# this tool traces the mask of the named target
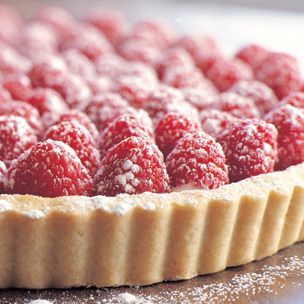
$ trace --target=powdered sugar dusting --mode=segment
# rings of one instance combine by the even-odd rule
[[[42,211],[38,210],[30,210],[24,213],[27,217],[29,217],[33,219],[39,219],[43,217],[44,217],[45,214]]]
[[[37,299],[38,300],[34,300],[30,302],[28,303],[30,304],[53,304],[53,302],[47,300]]]
[[[10,203],[8,201],[4,200],[0,200],[0,212],[4,212],[11,209],[12,207]]]

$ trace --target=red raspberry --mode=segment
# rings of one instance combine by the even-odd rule
[[[74,150],[62,142],[58,142],[51,140],[38,143],[25,152],[13,163],[9,170],[8,175],[7,192],[14,194],[27,194],[48,197],[54,197],[78,195],[90,196],[92,194],[93,182],[87,170],[82,164]]]
[[[67,72],[67,67],[63,59],[55,56],[52,57],[38,62],[34,64],[31,69],[28,73],[28,75],[31,80],[32,85],[35,87],[49,87],[53,84],[54,80],[55,79],[60,75]]]
[[[95,27],[103,33],[112,44],[116,42],[123,36],[125,29],[125,22],[123,16],[119,12],[112,10],[96,9],[91,11],[85,16],[84,21]]]
[[[105,93],[112,91],[113,85],[113,83],[111,79],[106,76],[95,76],[94,78],[86,79],[86,83],[88,87],[89,87],[91,91],[93,96]]]
[[[277,98],[272,89],[263,83],[256,81],[240,81],[228,90],[231,92],[235,92],[241,96],[250,98],[253,100],[261,115],[265,114],[271,110],[276,106],[278,102]]]
[[[2,4],[0,4],[0,18],[1,22],[0,33],[0,40],[8,43],[12,45],[13,45],[17,42],[20,37],[20,33],[22,29],[23,23],[21,16],[19,16],[16,10],[15,10],[10,6]]]
[[[53,125],[58,124],[65,121],[71,121],[76,120],[76,121],[87,129],[95,141],[97,141],[99,137],[99,133],[95,125],[85,113],[77,110],[71,110],[64,113],[58,118],[57,122],[53,122]]]
[[[73,38],[69,40],[63,45],[63,49],[75,49],[87,56],[90,60],[95,61],[99,56],[104,55],[113,51],[112,47],[103,34],[93,27],[89,26],[83,26],[78,29],[77,34]]]
[[[15,116],[8,116],[2,115],[0,118],[0,139],[1,143],[0,150],[0,159],[7,164],[11,164],[9,163],[20,156],[24,151],[28,149],[37,142],[37,138],[32,129],[23,118]]]
[[[2,86],[5,90],[9,92],[11,97],[15,100],[19,100],[26,101],[30,95],[32,91],[30,79],[25,75],[13,75],[15,76],[10,76],[3,80],[2,82]]]
[[[30,66],[30,63],[28,59],[20,55],[15,49],[10,46],[5,44],[4,42],[0,42],[0,70],[2,75],[6,76],[16,74],[21,74],[25,73],[29,70]]]
[[[75,34],[76,23],[71,14],[66,10],[60,7],[46,6],[39,10],[35,17],[35,19],[50,27],[56,34],[59,40],[62,42],[74,36]]]
[[[84,79],[79,76],[72,74],[68,73],[64,73],[53,79],[52,83],[48,86],[58,92],[71,108],[76,108],[82,110],[88,105],[91,96],[91,92]]]
[[[229,172],[229,178],[231,182],[236,182],[249,177],[271,172],[273,171],[277,153],[277,130],[273,125],[260,120],[242,120],[234,123],[221,134],[217,138],[218,142],[221,143],[224,152],[226,156]]]
[[[7,168],[4,162],[0,161],[0,194],[4,194],[5,192],[5,186],[7,182]]]
[[[126,76],[139,77],[143,79],[152,86],[154,86],[158,84],[158,80],[157,75],[154,69],[148,65],[144,63],[140,62],[128,62],[128,63],[125,67],[124,71],[122,73],[123,76]]]
[[[0,103],[1,103],[5,102],[3,103],[11,102],[11,97],[9,93],[7,91],[0,87]]]
[[[237,121],[237,118],[227,112],[223,112],[216,109],[206,109],[202,111],[201,110],[200,115],[202,130],[214,138],[236,121]]]
[[[115,92],[127,100],[132,106],[137,108],[141,108],[143,103],[148,97],[156,87],[147,82],[144,78],[137,76],[121,76],[115,81],[114,90]]]
[[[162,155],[158,148],[147,139],[139,137],[130,137],[121,142],[109,150],[101,162],[101,166],[95,177],[95,183],[98,195],[115,196],[120,193],[137,194],[147,192],[163,193],[169,191],[168,178]]]
[[[229,89],[233,85],[237,82],[241,80],[249,80],[253,79],[253,73],[250,67],[241,61],[237,59],[228,60],[226,59],[218,59],[210,68],[206,73],[207,78],[209,78],[220,91],[225,91]]]
[[[42,118],[42,120],[45,126],[49,125],[51,121],[58,119],[59,115],[64,112],[68,110],[68,106],[67,105],[59,94],[55,91],[51,89],[45,88],[37,88],[32,90],[31,94],[26,101],[38,110]]]
[[[215,101],[211,106],[211,108],[214,108],[224,112],[227,112],[238,118],[252,118],[259,117],[259,112],[252,99],[247,97],[243,97],[233,92],[225,92],[227,93],[222,93]]]
[[[127,63],[124,59],[119,56],[114,54],[115,53],[110,53],[103,56],[98,57],[95,63],[96,70],[99,75],[106,76],[112,79],[115,79],[123,73],[126,69]]]
[[[155,136],[156,142],[159,148],[163,152],[165,159],[172,150],[173,150],[177,143],[185,134],[190,133],[194,133],[200,129],[199,125],[196,122],[189,119],[184,115],[179,113],[168,113],[160,119],[155,129]]]
[[[134,39],[144,41],[158,48],[164,48],[168,46],[172,40],[173,36],[173,31],[167,23],[157,20],[144,20],[136,23],[128,34],[126,39]]]
[[[157,67],[158,74],[161,80],[163,77],[164,71],[173,67],[182,67],[193,68],[195,65],[191,56],[182,48],[174,48],[166,50],[163,54],[162,54],[157,63]]]
[[[273,89],[275,93],[278,97],[280,99],[288,95],[293,92],[300,91],[302,82],[300,68],[297,60],[292,56],[282,53],[269,53],[255,70],[257,80],[263,82]]]
[[[88,79],[95,78],[95,69],[93,64],[88,58],[78,51],[74,49],[70,49],[62,53],[62,57],[64,60],[66,64],[69,71],[70,72],[77,75],[83,77],[81,78]]]
[[[33,106],[25,102],[22,102],[12,101],[8,103],[0,103],[0,115],[11,115],[23,117],[29,125],[34,130],[36,134],[40,134],[41,133],[43,128],[42,125],[40,118],[39,113]]]
[[[268,122],[274,124],[278,131],[278,160],[276,165],[276,169],[282,170],[292,165],[295,165],[304,161],[304,109],[300,109],[288,104],[275,109],[269,113],[263,118]]]
[[[170,112],[176,112],[184,114],[189,118],[199,122],[198,116],[198,112],[191,104],[186,102],[183,98],[181,92],[177,90],[170,87],[163,86],[151,93],[149,97],[144,101],[143,105],[143,109],[147,111],[155,123],[166,114]]]
[[[209,69],[217,62],[225,59],[222,54],[216,53],[212,53],[200,52],[196,54],[195,58],[195,62],[198,68],[205,74],[206,74]]]
[[[170,86],[177,88],[183,88],[190,87],[194,88],[199,86],[203,81],[203,77],[199,69],[192,67],[194,68],[177,67],[173,67],[171,68],[167,68],[164,72],[162,80],[164,83]]]
[[[186,101],[188,102],[198,110],[201,111],[211,106],[214,101],[216,97],[216,95],[208,90],[204,90],[200,88],[185,88],[181,90],[185,100]]]
[[[153,135],[153,131],[150,127],[143,124],[138,118],[138,117],[132,114],[126,114],[118,116],[112,123],[111,122],[104,132],[102,132],[99,142],[99,149],[101,156],[101,160],[105,156],[106,152],[111,148],[129,137],[142,137],[146,138],[152,142],[154,142]]]
[[[34,62],[37,62],[41,60],[44,60],[50,56],[54,56],[57,52],[58,46],[58,42],[55,33],[48,27],[41,23],[35,22],[27,24],[22,33],[21,41],[18,45],[19,51]]]
[[[87,107],[86,106],[85,112],[96,126],[99,131],[104,130],[109,122],[113,119],[113,111],[122,112],[119,114],[124,114],[125,109],[128,107],[128,102],[117,94],[109,93],[104,93],[106,94],[94,96]]]
[[[187,35],[183,35],[178,38],[174,41],[173,46],[176,47],[184,48],[194,59],[199,52],[210,53],[218,53],[219,49],[216,41],[211,37],[206,35],[196,36]]]
[[[304,109],[304,92],[295,92],[297,93],[292,93],[288,95],[284,98],[282,99],[278,105],[278,106],[289,105],[287,104],[294,106],[294,107]]]
[[[84,166],[86,167],[91,176],[94,176],[100,164],[100,156],[98,150],[94,147],[96,146],[96,142],[85,127],[80,124],[75,120],[70,121],[64,121],[58,124],[51,127],[46,131],[45,135],[45,139],[51,139],[55,141],[61,141],[70,146],[74,150]]]
[[[228,183],[228,173],[225,156],[220,145],[210,136],[201,131],[196,133],[190,133],[184,136],[177,144],[173,151],[169,155],[166,162],[168,173],[170,177],[171,186],[177,190],[187,189],[188,187],[192,188],[207,189],[213,189]]]
[[[256,44],[249,44],[240,49],[236,54],[235,57],[241,60],[247,64],[253,69],[254,69],[260,65],[263,59],[267,56],[268,52],[266,49]]]
[[[160,54],[160,50],[155,47],[152,46],[145,41],[141,40],[137,40],[133,39],[134,40],[127,40],[122,43],[119,47],[118,51],[121,56],[125,59],[129,61],[134,61],[143,62],[152,66],[154,66],[157,62],[159,58]]]

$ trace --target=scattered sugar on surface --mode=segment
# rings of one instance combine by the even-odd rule
[[[34,300],[30,302],[28,303],[30,304],[52,304],[54,303],[47,300],[37,299],[38,300]]]
[[[12,207],[10,203],[8,201],[4,200],[0,200],[0,212],[4,212],[11,209]]]
[[[24,213],[27,217],[29,217],[33,219],[38,219],[42,218],[45,214],[42,211],[38,210],[30,210]]]

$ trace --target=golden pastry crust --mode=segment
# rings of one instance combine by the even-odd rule
[[[120,195],[114,198],[102,197],[80,197],[44,198],[26,195],[0,195],[0,288],[16,287],[23,288],[63,288],[83,286],[97,286],[146,285],[168,280],[188,279],[200,275],[219,271],[231,266],[241,265],[273,254],[281,249],[304,239],[304,163],[283,171],[254,177],[210,191],[193,190],[163,194]]]

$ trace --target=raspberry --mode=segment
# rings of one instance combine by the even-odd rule
[[[157,75],[153,68],[146,64],[141,62],[128,62],[125,67],[124,71],[122,71],[122,75],[124,76],[128,76],[139,77],[143,79],[145,79],[146,82],[152,86],[154,86],[158,84],[158,80]]]
[[[58,124],[65,121],[71,121],[76,120],[76,121],[87,129],[95,141],[99,138],[99,134],[97,129],[95,125],[85,113],[77,110],[71,110],[64,113],[58,118],[57,122],[53,122],[53,124]]]
[[[51,127],[46,131],[45,135],[45,139],[51,139],[55,141],[61,141],[70,146],[74,150],[84,166],[86,167],[91,176],[94,176],[100,164],[100,156],[98,151],[95,147],[96,145],[95,141],[86,128],[80,124],[75,120],[70,121],[64,121],[58,124]]]
[[[72,16],[68,11],[64,9],[59,7],[47,6],[38,11],[35,17],[35,19],[50,27],[56,34],[61,43],[62,42],[72,37],[76,34],[75,31],[75,21]]]
[[[267,56],[268,52],[266,49],[258,45],[254,44],[249,44],[240,49],[236,54],[235,57],[241,60],[247,64],[253,69],[254,69],[259,66],[265,57]]]
[[[209,78],[218,89],[223,92],[229,89],[233,85],[237,82],[241,80],[251,80],[253,77],[253,73],[250,67],[241,61],[237,59],[228,60],[226,59],[219,59],[211,66],[206,73],[207,78]]]
[[[165,167],[162,154],[157,147],[148,140],[140,137],[130,137],[121,142],[109,150],[101,162],[101,166],[95,177],[95,183],[98,195],[115,196],[120,193],[137,194],[147,192],[163,193],[169,191],[168,180],[168,176]]]
[[[19,51],[22,53],[33,61],[36,62],[43,60],[49,56],[54,56],[57,52],[58,46],[58,42],[55,33],[48,27],[41,23],[35,22],[27,25],[23,31],[21,40],[18,46]]]
[[[21,74],[25,73],[29,70],[30,66],[30,64],[29,60],[18,53],[15,49],[8,45],[2,42],[0,42],[0,70],[2,75],[6,76],[16,74]]]
[[[152,66],[154,66],[157,62],[160,55],[160,50],[155,47],[152,46],[145,41],[133,39],[134,40],[127,40],[122,43],[119,47],[118,51],[121,56],[125,59],[129,61],[134,61],[143,62]]]
[[[25,75],[13,75],[15,76],[10,76],[3,80],[2,82],[2,86],[5,90],[9,92],[11,97],[15,100],[19,100],[26,101],[30,95],[32,91],[30,79]]]
[[[218,142],[222,145],[227,161],[229,173],[229,178],[231,182],[236,182],[249,177],[271,172],[273,171],[277,154],[277,130],[273,125],[260,120],[252,120],[248,119],[235,122],[221,134],[217,138]]]
[[[58,118],[60,114],[68,110],[68,106],[67,105],[59,94],[55,91],[51,89],[45,88],[37,88],[32,90],[31,94],[27,100],[27,102],[37,109],[42,118],[44,125],[48,126],[50,122]]]
[[[33,106],[25,102],[22,102],[12,101],[8,103],[0,103],[0,115],[11,115],[23,117],[29,125],[35,132],[36,134],[40,134],[41,133],[43,128],[42,125],[40,118],[39,113]]]
[[[179,47],[185,49],[194,59],[199,52],[210,53],[215,53],[219,52],[219,49],[216,41],[211,37],[206,35],[196,36],[187,35],[183,35],[176,39],[173,44],[174,47]]]
[[[9,170],[8,175],[7,192],[14,194],[25,194],[36,195],[46,197],[56,197],[72,195],[80,195],[89,196],[92,194],[93,182],[87,170],[82,164],[74,150],[64,143],[50,140],[38,143],[25,152],[13,163]]]
[[[95,77],[95,70],[94,66],[90,60],[88,58],[78,51],[74,49],[70,49],[62,53],[62,57],[64,60],[66,64],[69,71],[73,74],[80,76],[85,79],[90,79]]]
[[[278,98],[280,99],[288,95],[293,92],[300,91],[302,82],[300,70],[298,62],[295,58],[289,55],[282,53],[269,53],[255,70],[257,80],[263,82],[273,89]]]
[[[95,62],[96,70],[99,75],[106,76],[112,79],[114,79],[121,75],[125,70],[127,65],[127,63],[124,59],[119,56],[114,54],[115,53],[111,53],[98,57]]]
[[[170,112],[176,112],[184,114],[189,118],[199,122],[197,110],[192,106],[184,100],[182,94],[178,90],[164,86],[163,86],[151,93],[149,97],[144,101],[143,105],[143,109],[147,111],[155,123],[162,117],[166,114]]]
[[[194,68],[182,67],[174,67],[170,68],[167,68],[164,72],[162,80],[164,83],[168,85],[176,88],[197,87],[203,82],[203,77],[199,69],[192,67]]]
[[[294,106],[294,107],[304,109],[304,92],[295,92],[297,93],[292,93],[288,95],[284,98],[282,99],[278,105],[278,106],[289,105],[287,104]]]
[[[62,58],[55,56],[52,57],[47,59],[45,59],[40,61],[34,64],[28,73],[29,79],[30,77],[31,82],[34,87],[50,87],[56,78],[60,75],[67,72],[67,67],[65,63]]]
[[[86,106],[85,112],[96,126],[99,131],[104,130],[109,122],[113,119],[112,112],[122,112],[118,114],[124,114],[125,109],[128,107],[128,102],[117,94],[109,93],[104,93],[106,94],[94,96],[87,107]]]
[[[254,102],[260,113],[260,115],[264,115],[271,110],[276,106],[278,101],[276,96],[272,90],[272,89],[263,83],[256,81],[240,81],[228,90],[231,92],[235,92],[241,96],[251,98]]]
[[[122,37],[125,30],[125,22],[122,15],[118,11],[108,10],[99,9],[90,11],[85,17],[84,21],[95,27],[104,34],[107,38],[112,44],[118,41]]]
[[[0,159],[7,164],[11,164],[9,163],[20,156],[24,151],[28,149],[37,142],[37,138],[32,129],[23,118],[15,116],[10,116],[2,115],[0,118],[0,139],[1,143],[0,150]]]
[[[127,100],[132,106],[137,108],[141,108],[144,101],[151,93],[156,88],[145,80],[145,79],[138,76],[121,76],[115,81],[114,90],[115,92]]]
[[[144,41],[158,48],[164,48],[168,46],[172,40],[173,36],[173,31],[168,24],[161,21],[155,20],[144,20],[136,23],[128,34],[126,39],[134,39]]]
[[[96,76],[96,77],[88,79],[86,79],[86,83],[88,87],[89,87],[91,91],[93,96],[101,94],[112,91],[113,83],[111,79],[106,76]]]
[[[237,118],[227,112],[223,112],[216,109],[206,109],[200,112],[201,125],[202,129],[202,130],[214,138],[230,126],[233,122],[237,121]]]
[[[101,160],[105,156],[106,152],[111,148],[126,139],[130,137],[142,137],[146,138],[152,142],[154,142],[153,135],[153,130],[147,126],[142,123],[138,118],[138,117],[132,114],[124,114],[119,116],[111,123],[109,125],[104,132],[102,132],[99,142],[99,149],[101,156]]]
[[[88,105],[91,96],[91,92],[85,81],[79,76],[68,73],[58,75],[58,77],[52,80],[54,81],[48,86],[58,92],[71,108],[76,108],[82,110]]]
[[[7,180],[7,168],[4,162],[0,161],[0,194],[4,194],[5,192],[5,187]]]
[[[195,122],[189,119],[185,115],[178,113],[167,113],[164,117],[160,119],[155,129],[155,136],[156,142],[159,148],[163,152],[165,159],[172,150],[173,150],[177,143],[185,134],[190,133],[194,133],[200,129],[199,125]]]
[[[20,38],[20,34],[23,24],[22,18],[18,14],[12,7],[2,4],[0,6],[0,18],[1,22],[0,33],[0,40],[8,43],[12,45],[14,45],[18,40]]]
[[[200,88],[185,88],[181,90],[185,100],[186,101],[188,102],[198,110],[201,111],[211,106],[214,101],[216,97],[216,95],[208,90],[204,90]]]
[[[69,40],[63,45],[63,49],[75,49],[80,52],[87,56],[90,60],[95,61],[98,57],[112,52],[112,47],[103,34],[93,27],[89,26],[83,26],[78,29],[77,34],[73,38]]]
[[[194,133],[190,133],[184,136],[177,144],[172,152],[168,156],[166,163],[169,176],[172,188],[181,189],[189,187],[203,189],[213,189],[228,183],[228,173],[225,156],[220,145],[210,136],[201,131]]]
[[[175,67],[185,67],[192,68],[195,66],[193,60],[189,54],[182,48],[173,48],[165,51],[161,56],[158,61],[156,67],[159,76],[161,80],[165,71],[166,70]]]
[[[206,74],[209,69],[217,62],[225,59],[221,54],[217,53],[212,53],[198,52],[195,57],[195,62],[198,68],[205,74]]]
[[[274,124],[278,131],[278,160],[276,165],[276,169],[281,170],[304,161],[304,109],[300,109],[288,104],[275,109],[269,113],[263,118],[268,122]]]
[[[0,87],[0,103],[4,103],[11,102],[11,97],[9,93],[7,91]]]
[[[214,108],[224,112],[227,112],[234,116],[238,118],[252,118],[259,117],[259,112],[252,99],[247,97],[243,97],[233,92],[225,92],[227,93],[222,93],[215,101],[211,106],[211,108]]]

